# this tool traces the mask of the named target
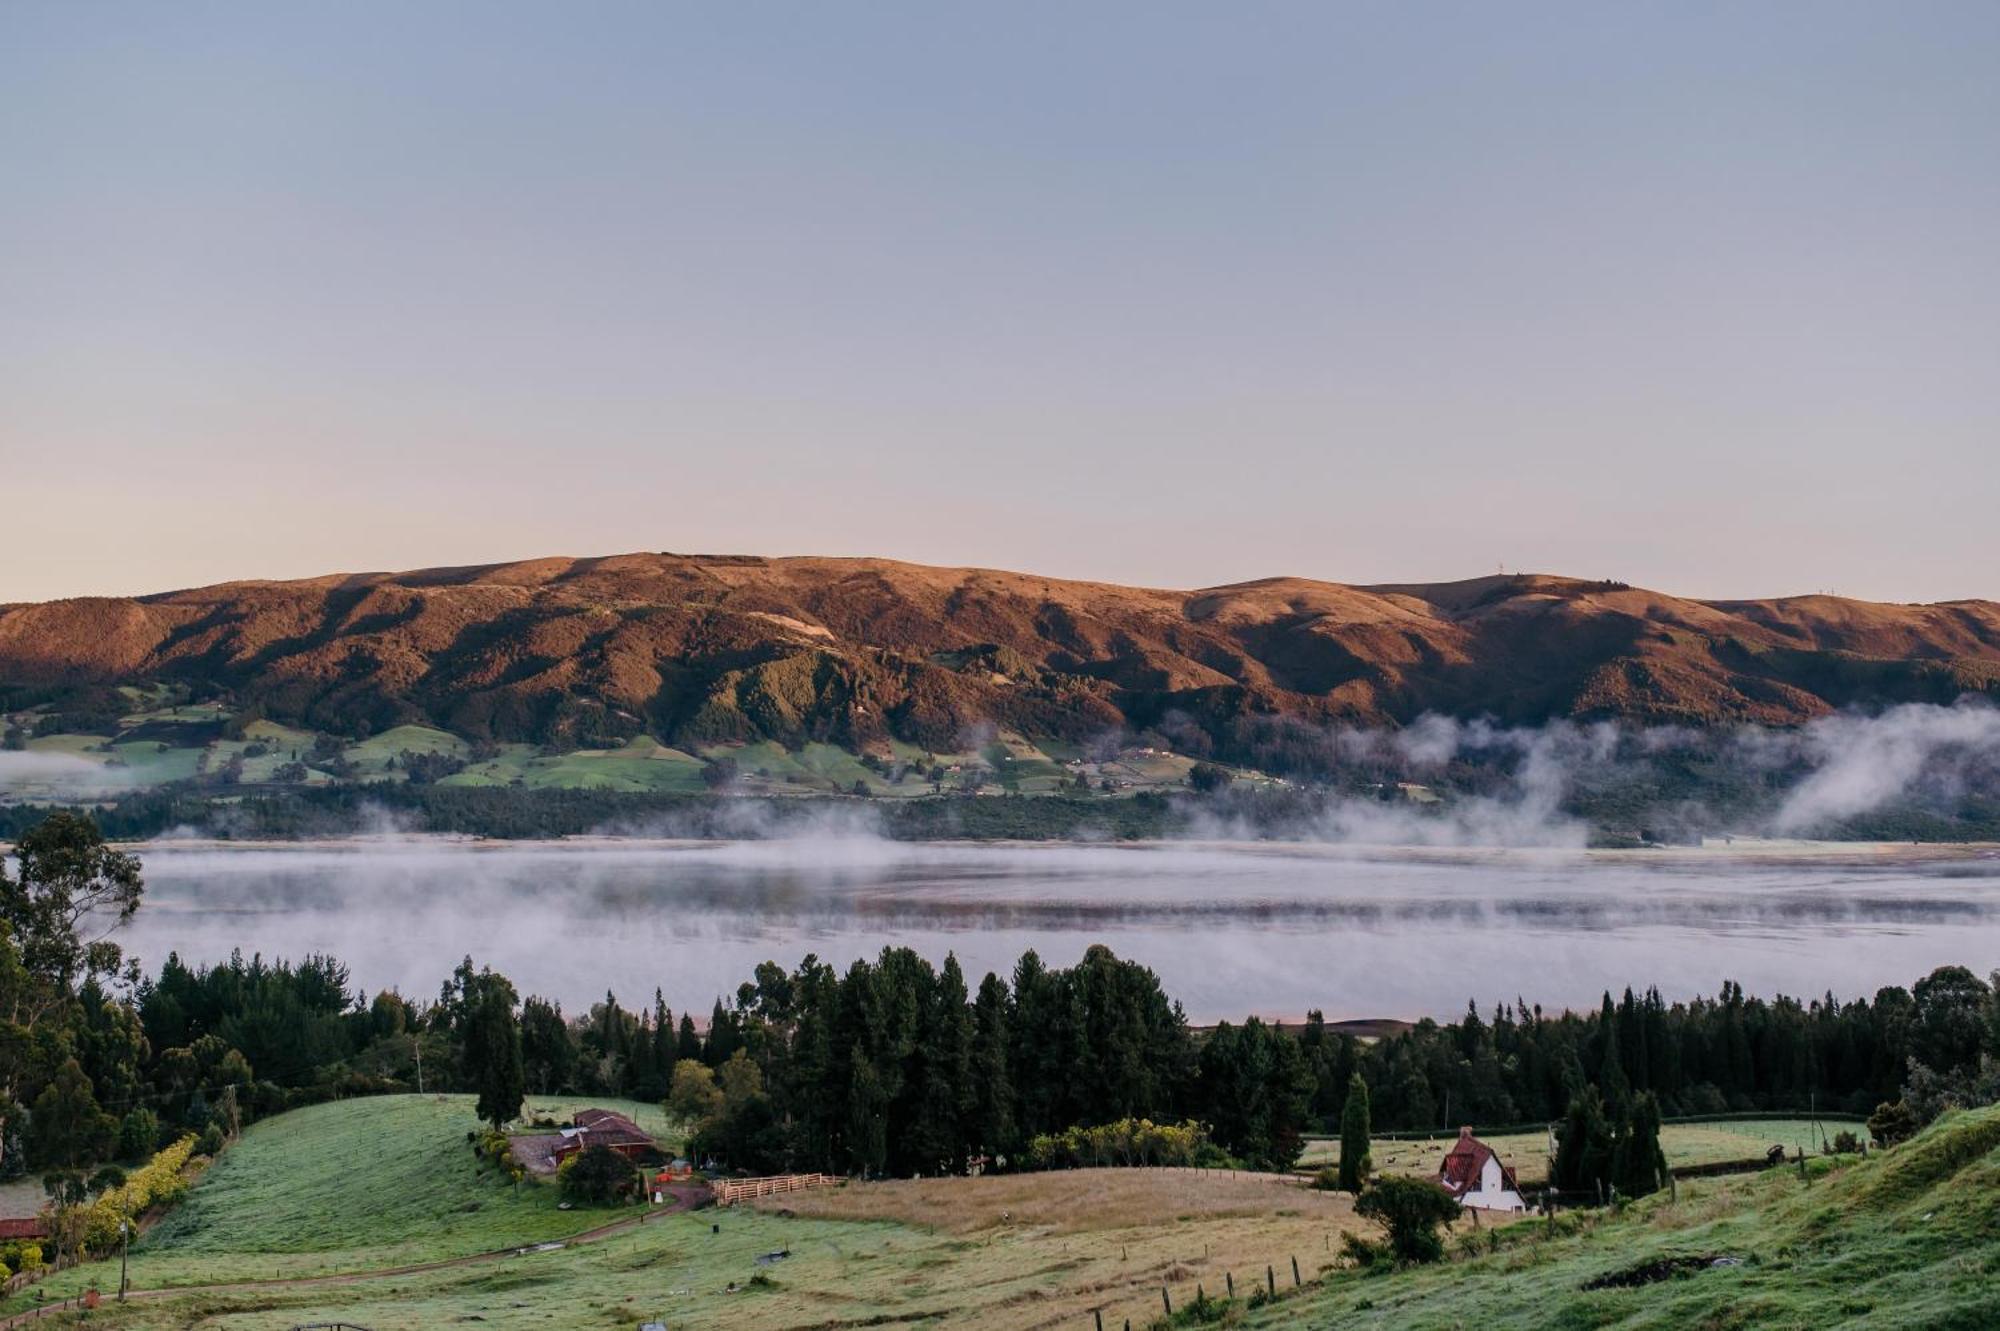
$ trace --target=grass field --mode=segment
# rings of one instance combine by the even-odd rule
[[[306,1108],[254,1125],[209,1169],[186,1202],[136,1243],[130,1256],[135,1280],[146,1284],[318,1274],[427,1261],[565,1237],[628,1213],[559,1209],[555,1187],[534,1182],[516,1189],[478,1161],[464,1137],[475,1125],[472,1096],[395,1096],[344,1101]],[[599,1104],[636,1116],[648,1129],[667,1129],[660,1106],[605,1100]],[[563,1118],[586,1103],[534,1097],[530,1108]]]
[[[133,1248],[134,1287],[160,1289],[226,1281],[329,1277],[320,1281],[227,1292],[189,1291],[116,1311],[112,1326],[272,1328],[343,1319],[381,1331],[479,1320],[494,1328],[636,1325],[642,1317],[666,1316],[675,1327],[806,1326],[945,1319],[950,1326],[1017,1330],[1046,1324],[1054,1312],[1102,1306],[1110,1325],[1144,1321],[1158,1305],[1159,1287],[1261,1280],[1267,1264],[1288,1275],[1294,1255],[1309,1279],[1338,1247],[1338,1232],[1356,1224],[1348,1198],[1313,1192],[1288,1179],[1192,1171],[1105,1170],[994,1178],[851,1184],[774,1199],[785,1204],[667,1216],[591,1244],[418,1274],[347,1281],[352,1272],[561,1240],[632,1212],[558,1212],[551,1186],[512,1187],[478,1175],[463,1136],[473,1117],[466,1097],[354,1099],[299,1111],[257,1125],[210,1170],[185,1203]],[[53,1277],[37,1296],[16,1296],[9,1311],[84,1288],[115,1288],[116,1268],[99,1265]],[[669,1128],[659,1107],[612,1103],[657,1132]],[[530,1113],[568,1114],[578,1102],[534,1097]],[[758,1255],[784,1250],[792,1257],[760,1267]],[[748,1287],[761,1272],[774,1286]]]
[[[1866,1159],[1814,1160],[1809,1182],[1790,1169],[1681,1187],[1679,1201],[1655,1197],[1573,1235],[1547,1240],[1533,1221],[1506,1234],[1492,1254],[1438,1268],[1383,1277],[1344,1272],[1301,1298],[1244,1318],[1249,1327],[1405,1328],[1412,1330],[1617,1327],[1624,1331],[1824,1331],[1971,1331],[2000,1326],[2000,1106],[1949,1117],[1914,1141]],[[1671,1259],[1689,1259],[1683,1275],[1627,1288],[1584,1289],[1591,1282]]]
[[[773,1199],[768,1206],[669,1216],[592,1243],[417,1274],[228,1290],[184,1291],[100,1311],[95,1320],[112,1327],[279,1331],[300,1324],[341,1320],[384,1331],[476,1323],[493,1331],[634,1326],[654,1318],[688,1331],[931,1325],[987,1331],[1090,1327],[1093,1308],[1113,1327],[1154,1325],[1164,1284],[1183,1313],[1199,1288],[1219,1296],[1233,1274],[1239,1303],[1216,1321],[1250,1327],[1707,1329],[1893,1328],[1962,1331],[2000,1325],[2000,1109],[1951,1117],[1914,1142],[1867,1159],[1812,1160],[1807,1180],[1791,1169],[1690,1183],[1615,1213],[1570,1213],[1551,1231],[1540,1219],[1459,1232],[1454,1259],[1439,1267],[1375,1274],[1337,1261],[1338,1233],[1356,1224],[1346,1200],[1264,1178],[1179,1171],[1080,1171],[1034,1176],[854,1184]],[[211,1257],[240,1252],[249,1241],[220,1225],[158,1245],[166,1226],[145,1242],[149,1277],[218,1278]],[[384,1229],[417,1230],[422,1173],[354,1193],[351,1204],[377,1207]],[[369,1133],[303,1112],[272,1122],[301,1155],[326,1138],[355,1142]],[[1587,1283],[1670,1259],[1687,1259],[1681,1276],[1628,1287],[1585,1289]],[[251,1208],[267,1225],[291,1217],[326,1231],[330,1221],[267,1198]],[[188,1210],[229,1200],[210,1191],[226,1177],[227,1157],[197,1189]],[[1282,1297],[1256,1310],[1245,1298],[1271,1266]],[[93,1276],[110,1289],[116,1268],[65,1275],[67,1289]],[[1293,1255],[1307,1284],[1290,1290]]]
[[[1752,1158],[1773,1144],[1784,1144],[1792,1153],[1803,1146],[1810,1154],[1820,1149],[1811,1119],[1772,1118],[1693,1124],[1668,1124],[1662,1128],[1661,1143],[1670,1167],[1697,1166]],[[1443,1135],[1424,1141],[1377,1139],[1371,1142],[1371,1156],[1375,1169],[1424,1176],[1435,1175],[1453,1139]],[[1524,1186],[1540,1186],[1547,1178],[1548,1134],[1541,1132],[1481,1136],[1481,1140],[1496,1151]],[[1317,1169],[1339,1163],[1339,1141],[1314,1139],[1301,1156],[1300,1167]],[[1820,1122],[1829,1137],[1848,1124]]]

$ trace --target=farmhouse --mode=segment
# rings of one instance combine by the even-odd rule
[[[1479,1210],[1524,1211],[1526,1207],[1513,1170],[1502,1163],[1490,1147],[1478,1140],[1469,1126],[1462,1128],[1458,1139],[1442,1161],[1437,1182],[1463,1206]]]
[[[636,1159],[656,1152],[658,1148],[653,1139],[626,1116],[612,1111],[592,1108],[580,1111],[574,1117],[574,1126],[560,1130],[561,1139],[549,1152],[550,1158],[559,1163],[591,1146],[604,1146],[629,1159]]]
[[[41,1240],[49,1235],[46,1216],[37,1216],[21,1218],[0,1218],[0,1242]]]

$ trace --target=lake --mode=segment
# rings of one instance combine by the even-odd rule
[[[1651,852],[1366,850],[1285,844],[1059,845],[919,844],[841,837],[800,841],[483,843],[426,838],[262,846],[144,845],[147,903],[118,938],[152,970],[174,949],[188,962],[223,960],[234,948],[271,957],[330,951],[351,966],[354,984],[428,999],[465,954],[576,1012],[611,988],[630,1007],[662,987],[672,1008],[702,1014],[767,959],[792,968],[809,952],[839,967],[897,943],[937,961],[955,951],[973,983],[1034,947],[1049,964],[1072,964],[1093,941],[1152,967],[1196,1021],[1255,1013],[1293,1018],[1316,1006],[1330,1018],[1449,1016],[1518,996],[1552,1008],[1594,1004],[1603,990],[1657,984],[1670,999],[1714,992],[1726,977],[1754,992],[1861,996],[1956,961],[1983,974],[2000,963],[2000,851],[1990,848],[1763,846]]]

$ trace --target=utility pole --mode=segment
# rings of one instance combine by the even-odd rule
[[[421,1044],[418,1035],[412,1034],[412,1041],[416,1064],[419,1095],[424,1094],[423,1076],[421,1061]]]
[[[129,1286],[127,1271],[127,1259],[129,1248],[130,1219],[128,1215],[121,1214],[120,1230],[121,1236],[121,1266],[118,1298],[122,1302],[126,1297]]]

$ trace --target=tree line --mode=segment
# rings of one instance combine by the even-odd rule
[[[1334,1130],[1358,1104],[1373,1132],[1563,1120],[1581,1158],[1576,1177],[1619,1169],[1638,1180],[1655,1165],[1643,1136],[1663,1114],[1818,1109],[1867,1113],[1888,1102],[1919,1123],[1949,1105],[2000,1099],[2000,1003],[1993,984],[1958,966],[1864,998],[1760,999],[1727,982],[1715,997],[1668,1004],[1656,990],[1608,996],[1592,1011],[1551,1013],[1518,1001],[1364,1040],[1311,1014],[1300,1024],[1246,1020],[1196,1028],[1150,969],[1095,945],[1067,968],[1026,952],[1009,972],[970,979],[952,955],[937,964],[903,947],[838,968],[810,955],[792,970],[766,962],[700,1020],[669,1008],[662,989],[631,1007],[611,993],[575,1013],[465,959],[431,1000],[356,991],[342,962],[327,956],[190,965],[173,955],[144,977],[107,936],[142,900],[141,867],[82,818],[57,813],[21,837],[12,874],[0,875],[0,1171],[78,1167],[147,1151],[186,1132],[220,1140],[261,1114],[332,1097],[419,1089],[478,1092],[481,1117],[503,1125],[535,1094],[662,1100],[696,1126],[695,1149],[735,1168],[905,1175],[1029,1161],[1035,1140],[1114,1125],[1197,1125],[1221,1157],[1262,1168],[1290,1168],[1307,1134]]]

